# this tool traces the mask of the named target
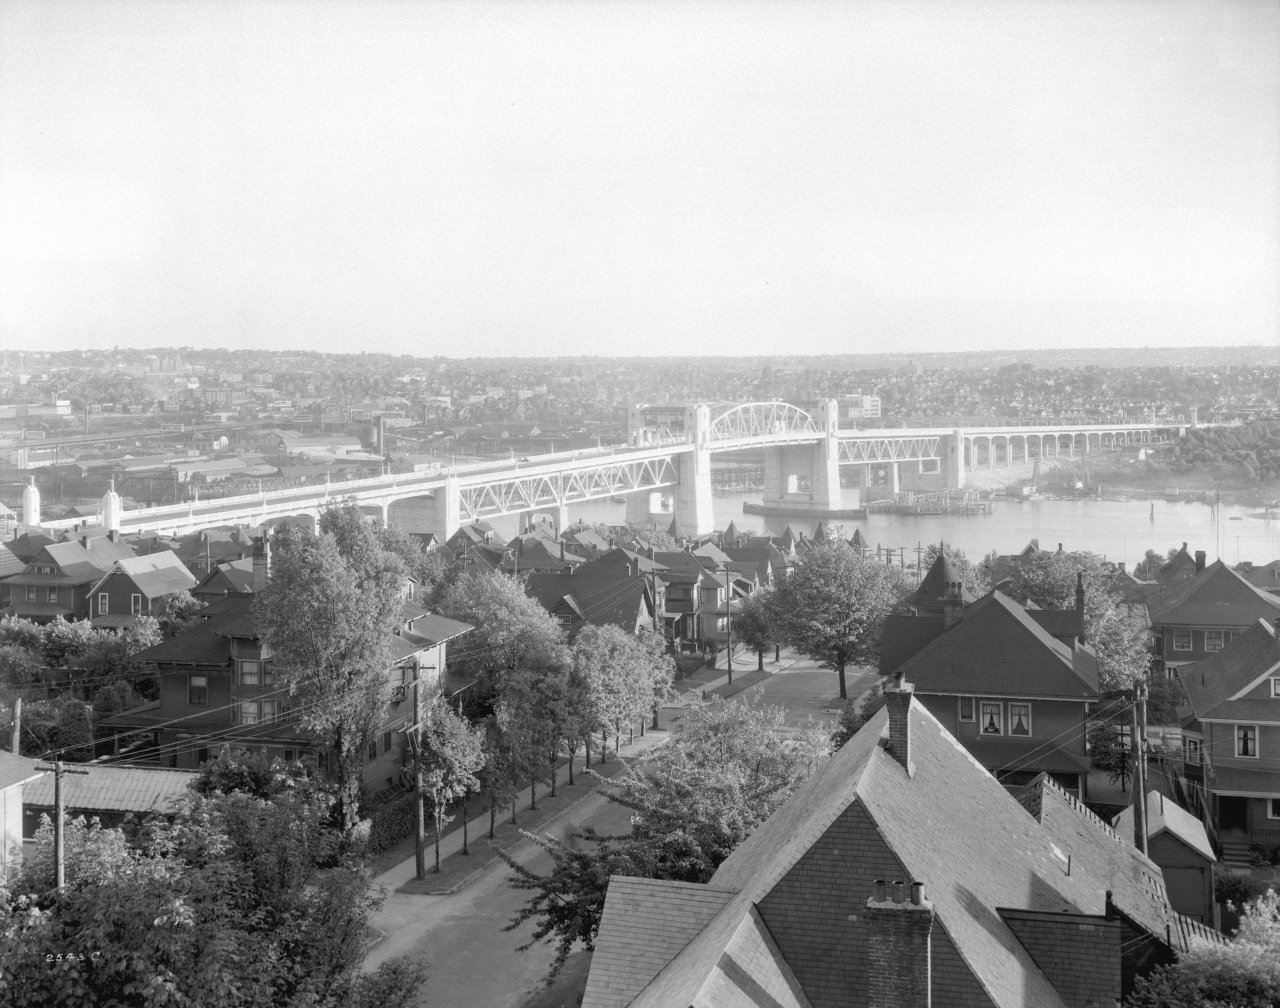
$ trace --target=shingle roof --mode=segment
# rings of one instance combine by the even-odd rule
[[[1194,576],[1149,601],[1152,621],[1155,625],[1230,627],[1246,626],[1260,618],[1274,619],[1280,615],[1280,598],[1254,586],[1219,560]]]
[[[931,641],[899,667],[920,692],[960,693],[1027,697],[1096,698],[1099,694],[1096,659],[1087,645],[1071,649],[1039,626],[1022,606],[996,590],[966,608],[959,622]]]
[[[1246,697],[1231,699],[1280,665],[1280,636],[1271,622],[1260,618],[1244,633],[1230,641],[1225,648],[1202,661],[1179,667],[1177,673],[1196,718],[1262,720],[1275,720],[1280,702],[1270,698],[1257,699]]]
[[[887,616],[881,632],[879,670],[882,675],[892,674],[899,667],[945,630],[945,620],[943,614],[909,615],[893,613]]]
[[[413,619],[409,631],[415,637],[433,645],[450,640],[474,629],[473,625],[434,614],[428,613]]]
[[[549,612],[554,612],[566,605],[584,622],[597,626],[616,625],[630,633],[635,631],[637,624],[648,616],[649,610],[645,603],[649,588],[647,579],[640,575],[635,576],[582,574],[577,571],[571,574],[536,572],[529,576],[525,591]]]
[[[939,608],[946,604],[950,597],[949,585],[960,584],[960,598],[963,604],[970,604],[975,601],[975,596],[963,586],[963,579],[956,570],[950,559],[945,553],[941,553],[934,561],[929,570],[914,593],[906,600],[908,604],[923,608]]]
[[[101,765],[86,765],[77,769],[88,770],[87,774],[64,774],[62,787],[65,807],[71,812],[86,811],[106,811],[165,812],[173,810],[178,802],[189,793],[189,786],[197,771],[149,767],[132,767]],[[54,804],[54,781],[52,773],[46,773],[37,780],[25,785],[22,804],[50,809]]]
[[[601,931],[609,930],[610,942],[596,948],[584,1001],[598,1008],[623,1008],[736,894],[692,883],[618,876],[610,881],[601,920]],[[673,902],[678,902],[680,913],[673,917],[671,909]]]
[[[1151,791],[1147,793],[1146,808],[1147,835],[1150,840],[1165,831],[1209,861],[1217,860],[1207,836],[1202,822],[1175,802],[1158,791]],[[1114,819],[1114,829],[1123,837],[1132,836],[1134,831],[1134,810],[1130,804]]]
[[[219,564],[205,575],[203,579],[192,589],[193,593],[207,590],[211,591],[224,590],[246,593],[253,591],[253,560],[251,556]]]
[[[166,550],[157,553],[127,558],[117,561],[108,577],[113,573],[119,573],[129,577],[141,593],[148,598],[155,599],[195,587],[197,581],[175,553]]]
[[[224,611],[177,635],[134,655],[138,661],[161,664],[202,665],[223,665],[230,661],[231,653],[228,637],[240,635],[229,631],[238,629],[244,621],[249,620],[253,595],[227,597]],[[208,613],[207,608],[200,613]]]
[[[76,583],[88,583],[97,581],[119,560],[129,558],[135,555],[129,544],[102,536],[87,539],[87,545],[77,539],[47,545],[33,562],[39,563],[52,563],[60,568],[61,573],[69,577]]]

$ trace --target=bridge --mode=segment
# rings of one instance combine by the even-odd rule
[[[807,515],[837,512],[845,506],[839,477],[840,466],[860,467],[866,487],[871,466],[887,471],[892,491],[905,481],[915,490],[928,491],[963,488],[968,469],[1040,458],[1072,457],[1134,443],[1152,444],[1183,434],[1183,425],[1135,424],[928,429],[840,430],[835,400],[799,404],[776,401],[635,406],[630,412],[627,444],[456,467],[432,472],[387,475],[173,505],[125,510],[114,488],[102,497],[100,523],[109,530],[179,535],[219,525],[261,524],[304,515],[314,520],[326,505],[350,501],[382,522],[447,537],[466,523],[505,515],[550,512],[558,528],[565,527],[571,505],[601,498],[626,497],[628,522],[643,524],[673,513],[682,530],[699,535],[713,530],[711,464],[713,454],[751,451],[764,454],[765,504]],[[33,484],[23,491],[23,521],[30,527],[39,526],[39,493]],[[46,530],[68,529],[83,523],[83,518],[43,522]],[[673,510],[664,510],[667,496],[674,499]]]

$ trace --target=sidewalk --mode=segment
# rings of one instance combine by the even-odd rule
[[[434,837],[429,835],[426,842],[427,878],[420,882],[416,877],[416,858],[412,856],[373,878],[373,882],[384,886],[392,893],[400,891],[410,882],[430,887],[433,879],[440,883],[434,888],[415,888],[414,892],[432,895],[453,895],[498,858],[486,850],[490,816],[486,808],[468,820],[467,827],[472,855],[461,855],[463,833],[460,822],[456,821],[448,825],[440,843],[441,874],[434,873]],[[517,794],[517,808],[525,803],[511,847],[522,841],[518,829],[534,829],[543,833],[558,819],[567,814],[596,788],[594,780],[582,770],[579,762],[572,791],[577,793],[568,805],[545,794],[547,784],[540,785],[539,811],[528,810],[528,786]],[[590,770],[610,778],[632,761],[668,741],[670,732],[649,728],[643,736],[637,734],[631,742],[622,741],[620,756],[610,752],[610,762],[603,764],[593,761]],[[499,833],[505,824],[510,831],[509,806],[499,811]],[[456,861],[465,858],[468,871],[459,881]],[[570,792],[560,767],[559,792]],[[482,849],[488,856],[475,856]],[[426,825],[430,832],[432,825],[429,817]],[[540,815],[544,809],[550,816]]]
[[[783,648],[778,661],[766,658],[762,671],[757,669],[758,659],[754,652],[746,651],[736,654],[733,660],[732,683],[724,650],[717,654],[715,667],[700,669],[677,684],[677,689],[684,694],[699,693],[704,700],[716,697],[726,699],[795,664],[800,659],[792,651]]]

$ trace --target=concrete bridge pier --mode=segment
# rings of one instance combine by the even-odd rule
[[[22,497],[22,520],[24,525],[29,528],[41,526],[41,497],[40,492],[36,485],[34,476],[29,476],[28,485],[23,488]]]
[[[764,482],[763,498],[766,505],[787,507],[814,512],[835,511],[843,507],[839,473],[839,453],[838,418],[835,401],[820,402],[814,412],[814,419],[824,427],[824,436],[814,443],[774,446],[765,449]]]
[[[706,404],[688,407],[685,418],[686,426],[694,445],[694,451],[680,455],[678,463],[678,485],[675,492],[674,517],[682,532],[691,535],[703,535],[714,531],[713,498],[711,478],[710,423],[710,410]]]
[[[965,448],[964,431],[958,427],[948,436],[942,437],[941,452],[944,460],[945,484],[947,489],[959,489],[964,487],[966,483]]]
[[[435,499],[432,529],[442,542],[452,536],[461,526],[461,507],[460,484],[458,478],[452,476],[447,478],[444,486],[439,488]]]

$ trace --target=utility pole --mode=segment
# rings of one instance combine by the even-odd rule
[[[62,777],[64,773],[86,775],[90,772],[85,769],[70,769],[64,767],[61,757],[57,755],[53,766],[37,765],[36,770],[53,771],[55,776],[54,858],[55,862],[55,880],[56,888],[60,893],[65,887],[64,824],[64,806],[62,786]]]
[[[732,676],[733,672],[732,657],[731,614],[730,609],[731,593],[729,569],[726,565],[725,572],[726,601],[725,605],[726,619],[727,657],[728,684],[732,686]]]
[[[421,691],[423,671],[436,670],[433,666],[415,666],[413,683],[414,701],[414,721],[407,731],[409,743],[414,760],[415,784],[415,866],[417,879],[421,880],[426,878],[425,845],[425,822],[423,804],[424,784],[422,770],[422,755],[421,732],[423,720],[423,709]]]
[[[1146,812],[1145,717],[1145,705],[1142,698],[1143,684],[1139,683],[1135,685],[1135,699],[1131,712],[1132,752],[1134,765],[1133,772],[1134,844],[1143,854],[1148,854]]]
[[[15,755],[20,755],[20,736],[22,709],[22,699],[20,696],[15,699],[14,705],[11,744],[11,752]]]

